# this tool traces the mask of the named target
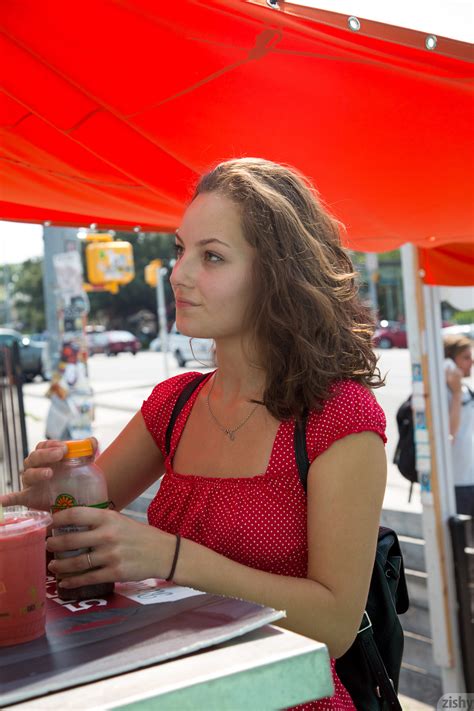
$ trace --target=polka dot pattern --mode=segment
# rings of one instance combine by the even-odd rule
[[[150,524],[171,533],[178,533],[245,565],[277,574],[296,577],[307,577],[306,497],[299,479],[294,450],[294,421],[283,421],[279,427],[265,474],[251,477],[213,477],[173,472],[172,460],[187,419],[200,390],[204,384],[204,380],[194,392],[177,419],[171,440],[171,453],[165,459],[166,471],[158,492],[148,509],[148,520]],[[332,388],[332,395],[321,412],[312,412],[308,418],[307,431],[308,456],[311,462],[335,441],[349,434],[365,431],[374,431],[385,441],[385,416],[371,392],[354,381],[340,381]],[[166,429],[176,400],[187,383],[197,375],[191,372],[176,376],[157,385],[142,407],[142,414],[147,427],[160,450],[164,455]],[[355,709],[352,700],[336,674],[335,660],[331,660],[335,691],[332,697],[300,705],[298,711],[346,711]]]

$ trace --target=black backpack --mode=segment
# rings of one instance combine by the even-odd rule
[[[398,615],[407,611],[409,602],[401,550],[396,533],[388,528],[380,527],[373,571],[365,611],[356,638],[347,652],[336,660],[336,671],[343,684],[348,691],[358,711],[402,711],[397,694],[404,642],[403,631]],[[306,493],[309,467],[306,444],[306,419],[295,427],[294,445],[300,480]],[[177,418],[185,404],[206,375],[199,375],[185,386],[174,407],[166,432],[165,445],[166,454],[170,453],[172,432]]]
[[[412,403],[412,395],[401,404],[396,414],[399,438],[394,454],[393,461],[397,466],[401,474],[411,483],[408,500],[410,503],[413,489],[413,484],[418,481],[418,473],[416,469],[416,457]]]
[[[400,406],[396,414],[397,423],[399,435],[399,440],[396,447],[392,463],[396,464],[401,474],[411,483],[408,498],[410,503],[414,484],[419,481],[418,472],[416,468],[416,455],[412,403],[412,396],[410,395]],[[467,386],[465,386],[471,398],[462,401],[462,406],[468,405],[474,398],[474,392]]]

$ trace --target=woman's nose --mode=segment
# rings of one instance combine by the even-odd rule
[[[193,280],[193,275],[192,266],[187,258],[183,254],[176,262],[173,268],[170,278],[171,285],[174,287],[179,285],[188,286],[192,286]]]

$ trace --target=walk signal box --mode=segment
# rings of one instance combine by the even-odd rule
[[[121,285],[126,284],[133,280],[135,274],[134,270],[133,249],[131,243],[124,241],[113,241],[110,239],[107,241],[95,241],[87,244],[85,252],[86,256],[87,272],[89,282],[94,285],[105,285],[111,282]],[[106,239],[111,236],[107,235]]]

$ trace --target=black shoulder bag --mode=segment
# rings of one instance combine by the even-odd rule
[[[356,638],[347,652],[336,661],[336,669],[339,677],[349,693],[358,711],[403,711],[396,694],[403,652],[403,630],[397,615],[408,610],[409,602],[401,550],[396,533],[390,528],[380,527],[375,560],[366,607]],[[294,439],[296,460],[302,485],[306,493],[309,465],[306,443],[306,419],[296,425]],[[172,432],[177,418],[185,404],[206,375],[199,375],[185,386],[178,398],[173,410],[166,433],[166,454],[170,453]]]

